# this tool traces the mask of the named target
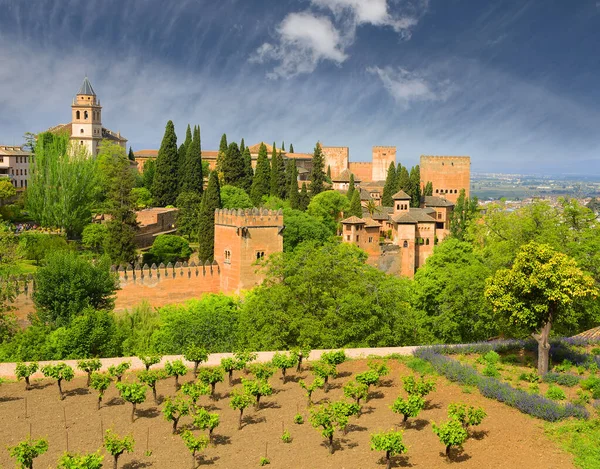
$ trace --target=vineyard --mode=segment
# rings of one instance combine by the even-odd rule
[[[180,362],[169,363],[165,368],[156,368],[157,357],[146,357],[148,370],[136,373],[115,366],[107,373],[98,373],[93,359],[80,364],[80,368],[89,372],[89,377],[71,377],[69,371],[58,367],[43,370],[51,378],[32,381],[28,391],[24,381],[0,385],[0,405],[2,409],[0,466],[11,467],[15,464],[5,447],[13,447],[31,435],[32,440],[45,439],[48,444],[34,461],[34,467],[55,467],[64,453],[104,455],[104,467],[112,467],[114,452],[123,451],[118,460],[119,468],[166,467],[181,468],[196,467],[251,468],[266,465],[283,468],[445,467],[448,463],[466,468],[494,467],[563,468],[573,467],[572,458],[546,437],[542,423],[500,402],[483,397],[476,390],[453,383],[435,373],[427,361],[411,357],[345,361],[343,355],[335,352],[317,362],[305,362],[297,372],[297,356],[278,353],[270,365],[251,363],[252,356],[242,354],[235,359],[224,360],[221,368],[202,367],[201,362],[206,359],[201,350],[189,351],[189,359],[200,364],[195,380],[193,367],[188,369]],[[63,376],[60,394],[56,377]],[[101,467],[90,464],[64,467]]]

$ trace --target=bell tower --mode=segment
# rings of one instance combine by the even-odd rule
[[[72,121],[71,138],[77,145],[85,145],[91,156],[96,156],[98,152],[98,146],[102,139],[102,133],[101,110],[100,102],[95,93],[87,76],[86,76],[72,104]]]

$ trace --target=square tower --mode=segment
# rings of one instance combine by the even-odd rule
[[[421,186],[424,187],[428,182],[432,182],[433,188],[433,196],[443,197],[449,201],[455,203],[459,196],[461,189],[464,189],[466,197],[470,196],[470,156],[428,156],[422,155],[420,159],[420,168]]]
[[[275,211],[254,208],[243,210],[216,210],[215,215],[215,230],[214,257],[220,268],[220,291],[225,292],[233,292],[238,293],[242,290],[247,290],[257,285],[263,280],[263,276],[257,272],[256,261],[272,254],[283,251],[283,214],[281,210]]]
[[[329,166],[331,173],[331,178],[338,178],[344,170],[348,169],[349,157],[349,147],[331,147],[321,146],[322,152],[324,156],[325,172]]]
[[[391,162],[396,162],[396,146],[374,146],[372,150],[372,181],[385,181],[387,176],[388,169]]]
[[[86,76],[72,104],[72,120],[71,139],[77,143],[86,147],[92,156],[96,156],[98,146],[102,139],[101,107],[100,102],[95,93],[88,78]]]

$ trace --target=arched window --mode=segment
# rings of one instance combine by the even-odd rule
[[[426,245],[429,245],[430,243],[429,238],[427,238],[425,242]]]
[[[408,247],[408,241],[405,240],[403,243],[403,247],[406,248]]]
[[[87,120],[88,118],[88,111],[84,111],[84,119]]]
[[[80,133],[83,134],[84,133],[84,129],[82,129],[84,128],[80,129]]]
[[[76,111],[76,119],[79,120],[80,118],[80,111],[78,111],[80,110]]]

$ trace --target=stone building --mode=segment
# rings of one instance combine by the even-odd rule
[[[18,191],[27,188],[30,173],[31,153],[27,151],[21,146],[14,146],[0,145],[0,177],[8,177],[13,185]]]
[[[427,182],[432,182],[433,188],[433,195],[443,197],[450,201],[456,203],[461,189],[465,189],[465,196],[470,197],[470,156],[430,156],[422,155],[420,159],[420,171],[422,186],[424,187]]]
[[[102,140],[109,140],[118,144],[125,149],[127,141],[119,132],[114,132],[102,126],[102,107],[99,99],[93,89],[87,76],[86,76],[75,98],[73,99],[71,107],[71,122],[67,124],[60,124],[48,130],[51,132],[68,132],[72,142],[86,147],[90,155],[96,156],[98,153],[98,146]]]

